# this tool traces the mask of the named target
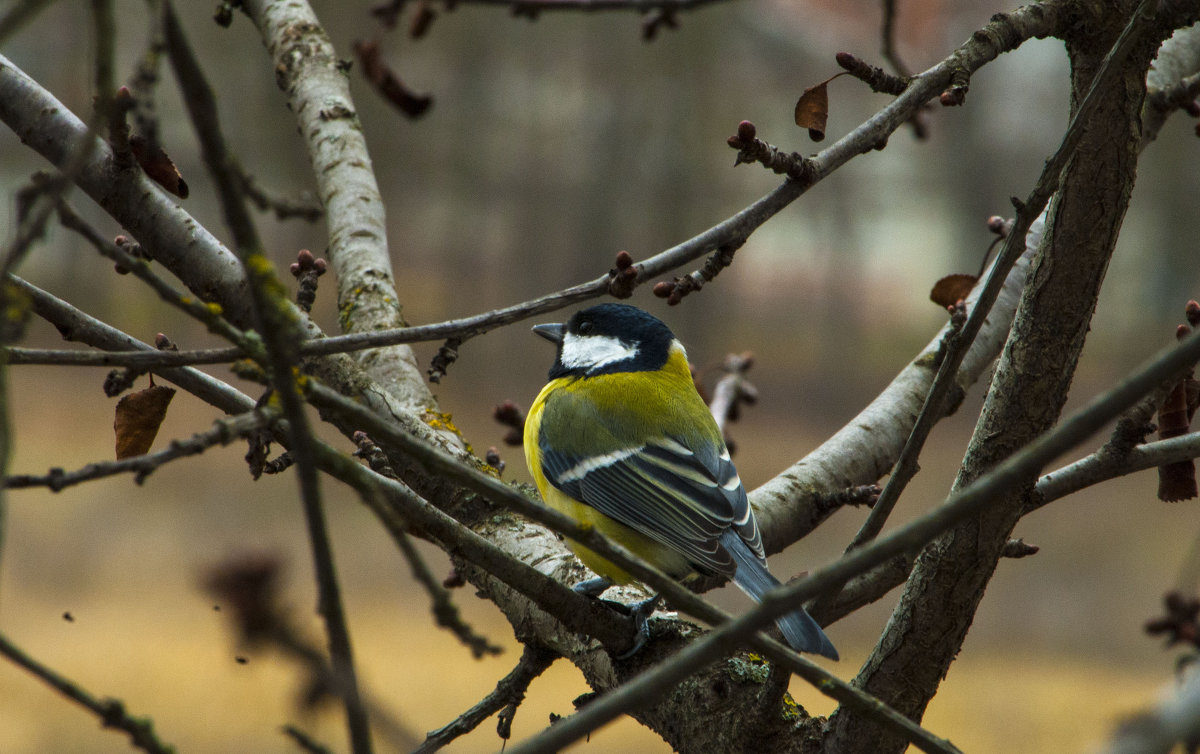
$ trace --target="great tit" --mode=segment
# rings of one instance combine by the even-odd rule
[[[684,579],[695,573],[728,577],[756,601],[780,582],[767,571],[760,532],[745,491],[717,425],[692,380],[684,347],[662,321],[636,307],[603,303],[575,313],[566,324],[535,325],[533,331],[557,344],[557,355],[547,383],[531,406],[524,429],[525,458],[543,499],[551,507],[593,527],[675,578]],[[838,653],[817,623],[801,608],[778,619],[777,624],[792,648],[838,660]],[[611,583],[630,583],[630,574],[573,541],[572,551],[602,579],[579,585],[596,594]]]

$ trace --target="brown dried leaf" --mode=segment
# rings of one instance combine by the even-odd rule
[[[189,194],[189,190],[178,169],[160,145],[153,149],[142,136],[130,136],[129,144],[135,158],[148,176],[169,192],[185,200]]]
[[[811,139],[818,142],[824,140],[829,107],[827,87],[829,80],[805,89],[796,104],[794,114],[796,126],[807,128]]]
[[[116,441],[116,459],[121,459],[144,454],[149,451],[176,390],[162,385],[153,385],[145,389],[122,397],[116,404],[114,426]]]
[[[956,273],[941,278],[935,285],[930,293],[930,300],[944,308],[952,307],[959,301],[965,299],[977,282],[978,278],[973,275]]]

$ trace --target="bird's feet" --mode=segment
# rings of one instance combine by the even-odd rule
[[[617,656],[618,660],[628,659],[642,649],[649,637],[649,627],[648,620],[655,610],[661,598],[659,594],[631,605],[613,600],[599,600],[620,612],[631,616],[635,624],[635,633],[631,649]],[[600,576],[580,582],[573,587],[573,591],[596,599],[614,583]]]
[[[629,605],[619,604],[621,609],[628,612],[635,621],[635,635],[633,644],[629,650],[617,656],[617,660],[624,660],[631,657],[641,650],[648,640],[650,635],[648,620],[657,607],[661,599],[661,595],[657,594],[645,600]]]

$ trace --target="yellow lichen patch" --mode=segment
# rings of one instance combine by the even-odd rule
[[[804,711],[791,695],[786,691],[781,698],[781,714],[786,721],[796,721],[800,719],[804,716]]]
[[[264,291],[273,296],[282,296],[286,298],[286,291],[279,281],[274,265],[266,255],[258,250],[245,254],[244,263],[253,283],[262,286]]]
[[[25,291],[9,280],[4,285],[4,319],[6,323],[19,323],[27,319],[32,307],[32,299]]]
[[[267,376],[258,363],[251,359],[240,359],[231,363],[230,368],[232,372],[240,378],[263,384],[267,384]]]
[[[435,429],[448,431],[457,436],[465,441],[461,431],[453,422],[451,413],[427,410],[423,416],[426,423],[431,427]]]

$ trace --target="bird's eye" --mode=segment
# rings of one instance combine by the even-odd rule
[[[590,333],[593,329],[593,323],[589,320],[585,320],[579,324],[578,328],[578,332],[582,335],[586,335]]]

